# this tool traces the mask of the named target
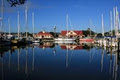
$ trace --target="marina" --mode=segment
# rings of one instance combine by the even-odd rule
[[[89,0],[84,1],[82,0],[75,0],[77,1],[69,0],[70,1],[64,0],[58,1],[52,0],[51,2],[47,0],[43,1],[35,0],[37,1],[31,0],[0,0],[0,58],[0,80],[120,80],[120,19],[120,9],[119,5],[120,1],[116,0],[105,1],[103,0],[97,2],[94,0],[89,1]]]

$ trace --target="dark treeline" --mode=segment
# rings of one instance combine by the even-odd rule
[[[102,37],[102,33],[97,33],[91,30],[90,29],[89,27],[87,30],[83,30],[83,35],[85,35],[85,37],[90,36],[95,36]],[[111,31],[107,31],[109,32],[105,32],[104,35],[107,36],[111,36]],[[115,30],[113,30],[112,33],[113,36],[115,36]],[[119,30],[119,32],[120,32],[120,31]]]
[[[107,33],[106,31],[104,35],[107,36],[111,36],[111,31],[108,31]],[[98,33],[97,36],[100,37],[102,36],[102,33]],[[115,30],[113,30],[112,33],[113,36],[115,36]]]

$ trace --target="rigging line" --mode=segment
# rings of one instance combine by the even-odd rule
[[[24,32],[23,28],[21,27],[20,26],[20,31],[23,32]]]
[[[96,31],[95,26],[93,22],[92,25],[93,23],[93,29],[95,33]]]
[[[94,25],[92,19],[90,19],[90,25],[92,29],[91,30],[93,29],[94,33],[96,31],[94,27]]]
[[[70,18],[68,18],[72,31],[73,29],[72,24]]]

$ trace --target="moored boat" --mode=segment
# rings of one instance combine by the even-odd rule
[[[35,39],[31,42],[35,43],[39,43],[41,41],[39,39]]]
[[[72,38],[56,38],[53,40],[58,41],[74,41],[76,39]]]
[[[80,42],[92,43],[94,43],[94,39],[93,39],[89,37],[87,37],[85,38],[78,39],[80,40]]]

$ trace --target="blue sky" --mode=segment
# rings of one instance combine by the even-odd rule
[[[116,4],[118,8],[118,10],[120,6],[117,4],[120,4],[120,1],[118,0],[27,0],[26,4],[20,6],[14,7],[10,7],[10,3],[9,5],[6,1],[8,0],[5,0],[4,3],[5,6],[4,11],[4,22],[5,30],[8,31],[8,23],[7,19],[10,18],[11,20],[11,32],[17,32],[17,11],[20,11],[20,28],[23,33],[25,30],[25,6],[28,5],[28,24],[29,32],[32,32],[32,12],[34,12],[35,16],[35,32],[38,32],[44,30],[49,31],[53,31],[54,24],[57,28],[57,31],[66,30],[66,16],[68,13],[70,20],[71,24],[71,26],[69,22],[69,30],[73,29],[74,30],[85,30],[88,28],[92,28],[90,29],[94,30],[98,32],[101,32],[101,15],[104,14],[104,21],[105,31],[109,31],[110,29],[110,11],[114,9],[113,8]],[[0,4],[1,2],[1,0],[0,0]]]

